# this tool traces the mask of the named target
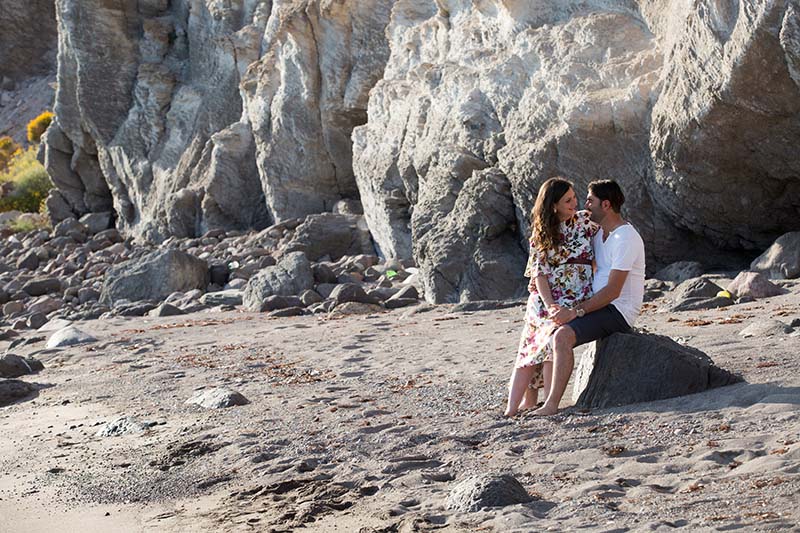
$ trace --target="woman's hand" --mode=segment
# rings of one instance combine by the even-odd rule
[[[548,306],[548,314],[551,318],[555,316],[561,309],[561,306],[556,303],[554,303]]]

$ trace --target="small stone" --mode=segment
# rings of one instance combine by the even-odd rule
[[[462,512],[476,512],[486,508],[498,507],[531,502],[533,499],[523,486],[512,475],[480,475],[469,477],[457,485],[451,490],[447,502],[447,508]]]
[[[41,313],[34,313],[28,317],[26,323],[28,328],[34,329],[38,329],[43,326],[48,322],[47,316]]]
[[[149,428],[155,426],[156,422],[140,422],[137,418],[129,416],[123,416],[105,424],[96,434],[99,437],[106,437],[119,436],[132,433],[140,433],[145,431]]]
[[[752,323],[739,332],[739,335],[745,338],[752,337],[760,338],[783,334],[791,333],[793,328],[790,326],[778,320],[770,319],[762,319]]]
[[[2,310],[4,316],[9,317],[22,312],[24,309],[24,304],[19,301],[12,301],[4,304]]]
[[[153,309],[147,312],[147,315],[153,317],[161,317],[176,316],[185,314],[185,311],[171,304],[167,303],[162,303],[162,304]]]
[[[62,285],[60,280],[52,277],[47,278],[36,278],[27,282],[23,285],[22,290],[31,296],[36,297],[51,293],[62,291]]]
[[[226,388],[215,388],[203,391],[200,391],[184,403],[191,404],[195,404],[208,409],[216,409],[249,404],[249,402],[244,396],[237,392]]]

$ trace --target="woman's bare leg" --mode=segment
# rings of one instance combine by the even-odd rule
[[[540,388],[533,388],[529,385],[526,389],[521,402],[519,405],[519,410],[525,410],[535,408],[538,402]]]
[[[543,397],[545,401],[549,396],[552,382],[552,374],[553,368],[552,361],[545,361],[542,363],[543,383]]]
[[[534,371],[534,367],[524,367],[520,368],[515,368],[512,373],[509,384],[509,392],[507,406],[504,415],[509,417],[513,416],[518,412],[520,404],[530,383]]]

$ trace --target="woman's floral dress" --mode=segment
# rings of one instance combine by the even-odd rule
[[[591,221],[589,211],[579,211],[570,219],[560,224],[561,238],[559,247],[544,254],[536,248],[531,239],[529,260],[525,273],[526,277],[531,277],[530,294],[527,304],[524,327],[521,336],[515,368],[537,366],[530,386],[537,388],[542,386],[541,362],[552,360],[552,347],[549,341],[557,326],[549,317],[547,308],[536,289],[534,279],[541,275],[546,275],[554,302],[562,307],[572,307],[592,296],[592,264],[578,264],[566,262],[572,260],[591,262],[594,257],[592,246],[592,240],[600,226]]]

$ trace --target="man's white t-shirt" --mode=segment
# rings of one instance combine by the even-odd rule
[[[607,285],[611,270],[627,271],[628,275],[618,298],[611,302],[624,318],[629,325],[633,326],[640,312],[644,296],[645,262],[644,243],[636,230],[631,224],[624,224],[611,232],[607,239],[603,241],[603,229],[599,230],[594,237],[593,244],[597,266],[593,281],[593,290],[596,294]]]

